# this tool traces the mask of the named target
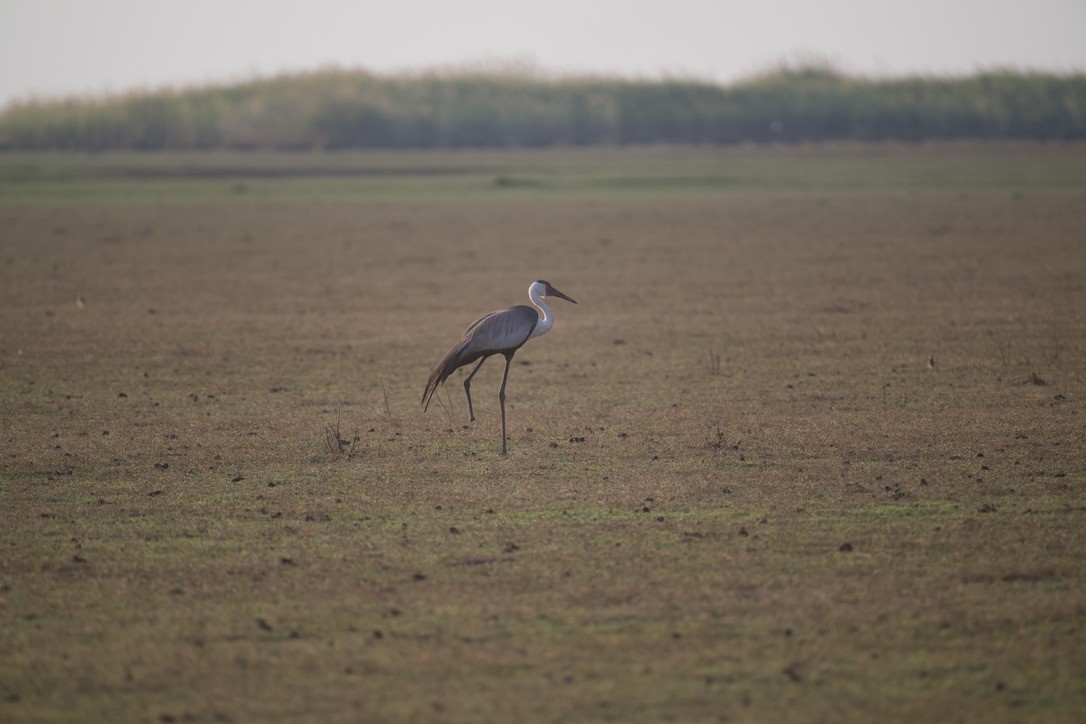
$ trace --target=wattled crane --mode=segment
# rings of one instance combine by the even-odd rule
[[[530,285],[528,292],[530,300],[542,314],[541,318],[534,307],[519,305],[492,312],[478,319],[468,326],[462,339],[452,347],[431,373],[422,397],[422,405],[426,410],[435,391],[456,369],[480,360],[464,381],[470,420],[475,421],[470,394],[471,380],[488,357],[500,353],[507,359],[499,396],[502,426],[502,456],[507,454],[505,391],[510,364],[515,352],[529,340],[548,332],[553,324],[553,314],[543,298],[556,297],[574,303],[573,299],[556,289],[547,281],[539,280]]]

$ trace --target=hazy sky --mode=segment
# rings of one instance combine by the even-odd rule
[[[124,91],[136,87],[231,81],[262,75],[334,65],[388,71],[499,61],[526,61],[548,71],[585,72],[639,76],[681,75],[724,82],[762,70],[779,61],[813,56],[828,59],[844,70],[868,74],[963,73],[996,66],[1061,71],[1086,70],[1086,0],[754,0],[747,2],[719,0],[354,0],[0,0],[0,106],[15,98]]]

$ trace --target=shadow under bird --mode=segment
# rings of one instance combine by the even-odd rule
[[[452,347],[431,373],[422,397],[422,404],[425,411],[435,391],[455,370],[478,360],[478,363],[464,381],[470,421],[475,421],[470,394],[471,380],[488,357],[501,353],[506,359],[505,369],[499,394],[502,428],[502,456],[507,454],[505,391],[511,361],[516,351],[528,341],[549,331],[553,324],[553,313],[543,299],[550,297],[556,297],[576,304],[575,300],[561,292],[546,281],[540,280],[530,285],[528,292],[529,298],[542,315],[529,305],[519,305],[492,312],[469,324],[462,339]]]

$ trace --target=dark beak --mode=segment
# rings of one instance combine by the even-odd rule
[[[547,292],[547,296],[552,296],[560,298],[575,304],[577,303],[575,300],[553,287],[549,285]]]

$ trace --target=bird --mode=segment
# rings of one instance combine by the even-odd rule
[[[467,328],[461,340],[451,348],[433,370],[424,389],[421,403],[425,412],[435,391],[457,369],[479,360],[463,383],[466,394],[470,421],[475,421],[470,392],[470,382],[489,356],[500,354],[506,358],[505,369],[499,394],[502,428],[502,457],[507,455],[505,392],[511,360],[518,349],[531,339],[542,335],[551,329],[554,319],[551,309],[543,300],[548,297],[556,297],[576,304],[575,300],[560,291],[543,279],[531,284],[528,290],[529,299],[541,313],[542,318],[533,306],[517,305],[489,313],[471,323]]]

